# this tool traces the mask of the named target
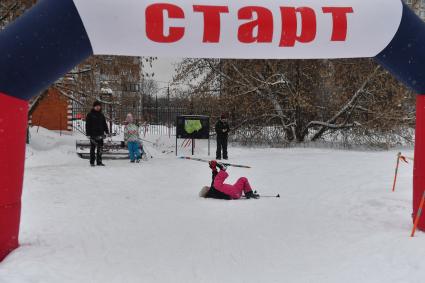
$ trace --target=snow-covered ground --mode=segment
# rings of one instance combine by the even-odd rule
[[[32,132],[33,143],[27,150],[27,158],[21,231],[21,247],[0,264],[0,283],[33,283],[186,282],[327,282],[423,282],[425,275],[425,234],[419,232],[416,238],[409,238],[411,223],[412,165],[401,165],[397,193],[390,193],[396,152],[363,152],[320,149],[264,149],[230,148],[231,162],[253,166],[251,170],[230,168],[231,181],[245,174],[257,190],[264,194],[280,194],[282,199],[272,199],[225,201],[199,199],[198,193],[202,186],[209,184],[210,172],[206,164],[178,159],[172,154],[162,153],[163,149],[172,146],[174,141],[167,138],[156,140],[158,147],[147,147],[156,158],[138,165],[123,160],[106,162],[108,166],[104,168],[89,168],[87,160],[81,160],[75,154],[75,141],[78,137],[62,136],[40,129],[40,133]],[[199,156],[206,157],[206,148],[202,148]]]

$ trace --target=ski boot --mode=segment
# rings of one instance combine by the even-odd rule
[[[259,199],[260,197],[260,195],[256,192],[251,191],[246,193],[245,192],[245,196],[247,199],[251,199],[251,198],[255,199]]]

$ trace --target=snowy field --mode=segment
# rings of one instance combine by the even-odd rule
[[[262,149],[230,148],[231,162],[250,165],[252,169],[229,169],[232,181],[245,174],[261,194],[281,194],[281,199],[271,199],[227,201],[198,199],[199,189],[210,182],[210,171],[206,164],[178,159],[172,154],[162,153],[161,147],[172,146],[173,140],[163,140],[157,148],[147,147],[156,158],[138,165],[123,160],[106,162],[107,168],[89,168],[87,160],[81,160],[75,154],[75,141],[78,137],[62,136],[40,129],[40,133],[32,132],[33,143],[27,150],[27,157],[21,232],[21,247],[0,264],[0,283],[125,283],[150,282],[215,283],[238,282],[345,282],[425,282],[425,234],[418,233],[416,239],[409,238],[411,223],[412,165],[401,165],[397,193],[390,193],[396,152],[364,152],[317,149]],[[206,157],[204,148],[198,156]]]

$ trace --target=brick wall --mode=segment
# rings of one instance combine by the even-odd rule
[[[58,90],[54,88],[50,88],[46,96],[39,102],[30,119],[30,124],[34,126],[40,126],[50,130],[63,131],[72,131],[72,105],[66,97],[60,94]]]

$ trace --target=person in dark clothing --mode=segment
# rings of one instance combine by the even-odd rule
[[[228,134],[230,130],[229,124],[228,124],[226,115],[222,114],[220,118],[217,122],[215,126],[215,130],[217,135],[217,144],[216,159],[220,161],[222,156],[226,161],[228,158],[228,153],[227,149],[228,141]]]
[[[102,161],[102,153],[104,142],[105,134],[109,134],[109,131],[104,114],[102,112],[102,107],[100,101],[95,101],[92,110],[87,114],[86,121],[86,134],[89,139],[91,144],[90,153],[90,162],[91,166],[95,166],[95,161],[98,166],[105,166]],[[95,153],[97,148],[97,154]]]

